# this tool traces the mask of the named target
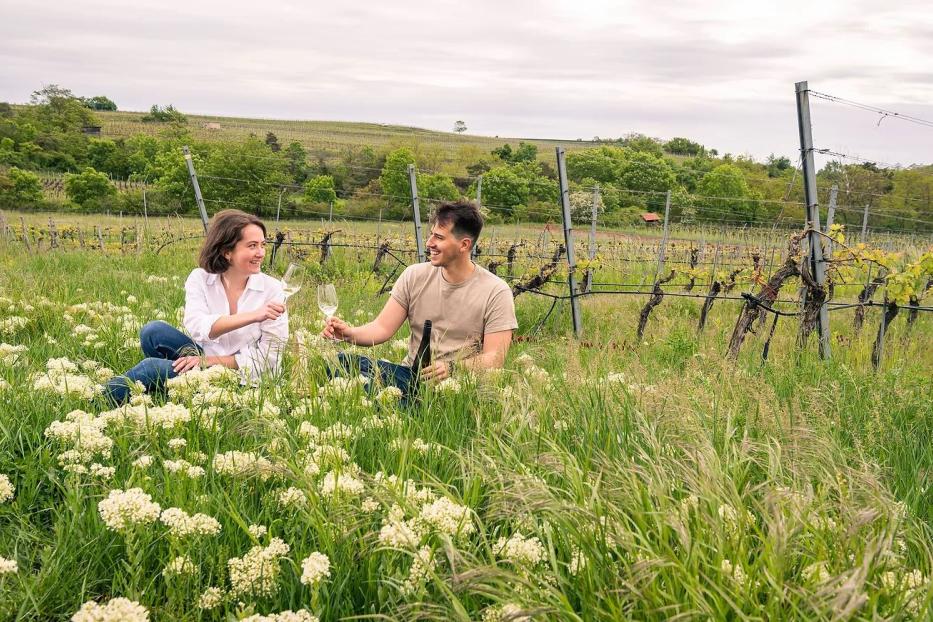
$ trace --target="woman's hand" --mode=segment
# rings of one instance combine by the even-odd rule
[[[285,311],[285,305],[281,303],[273,301],[269,301],[255,312],[254,319],[255,323],[274,320],[278,319]]]
[[[345,341],[351,341],[352,327],[346,322],[335,316],[332,316],[327,319],[325,327],[321,332],[320,336],[327,339]]]
[[[201,366],[202,360],[200,356],[185,356],[177,358],[173,363],[173,370],[178,374],[182,374]]]

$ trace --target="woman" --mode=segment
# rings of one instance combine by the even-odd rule
[[[130,394],[130,384],[139,380],[148,392],[161,389],[166,380],[196,368],[217,365],[239,370],[243,382],[257,382],[262,372],[278,370],[280,354],[288,337],[288,317],[283,303],[284,295],[280,281],[262,273],[261,266],[265,253],[266,228],[258,218],[238,210],[225,210],[215,214],[199,254],[199,267],[192,271],[185,284],[184,326],[190,337],[162,321],[148,322],[140,332],[141,347],[146,358],[122,376],[112,378],[106,385],[106,393],[117,405],[126,402]]]

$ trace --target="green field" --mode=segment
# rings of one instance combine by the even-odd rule
[[[489,154],[490,150],[506,143],[516,146],[522,141],[536,145],[542,158],[552,161],[554,148],[561,145],[569,150],[592,147],[597,144],[588,140],[562,139],[535,139],[470,135],[378,123],[327,121],[311,121],[245,118],[199,115],[186,115],[188,119],[187,128],[195,139],[206,141],[239,141],[252,134],[264,139],[268,131],[274,133],[282,145],[298,140],[309,152],[338,153],[348,147],[370,146],[385,149],[407,146],[416,146],[421,166],[431,168],[442,161],[466,164]],[[96,111],[95,115],[100,119],[103,138],[125,138],[138,134],[158,135],[166,130],[166,124],[141,122],[145,113],[121,111],[114,112]],[[220,125],[218,129],[211,129],[210,124]]]
[[[926,620],[933,610],[933,400],[933,317],[923,312],[912,326],[901,315],[888,327],[883,365],[876,373],[868,360],[881,312],[870,308],[862,331],[852,328],[852,309],[832,313],[833,359],[820,361],[813,340],[798,350],[794,318],[779,321],[767,363],[760,356],[770,323],[749,337],[737,361],[725,360],[726,346],[742,301],[718,300],[703,331],[696,330],[702,299],[670,297],[654,310],[641,343],[633,335],[645,296],[591,296],[583,299],[584,340],[570,337],[568,309],[562,305],[542,323],[551,301],[529,292],[515,299],[520,328],[504,372],[472,376],[429,391],[413,410],[401,410],[387,397],[368,399],[359,385],[328,382],[325,371],[339,350],[352,348],[315,339],[322,320],[314,304],[314,282],[334,281],[340,296],[339,314],[358,324],[374,316],[386,299],[378,291],[395,266],[391,260],[374,275],[372,250],[337,247],[323,265],[316,246],[286,246],[266,272],[279,275],[288,261],[302,261],[310,272],[307,286],[289,302],[292,336],[283,376],[248,392],[226,377],[205,378],[172,389],[167,400],[111,412],[92,395],[97,380],[139,361],[138,328],[153,318],[176,324],[198,239],[178,241],[155,254],[155,243],[118,245],[119,231],[144,221],[55,216],[58,226],[87,229],[85,249],[73,238],[29,250],[15,236],[0,236],[0,371],[0,620],[67,620],[87,602],[127,598],[147,608],[151,620],[306,620],[376,619],[389,620]],[[601,232],[601,281],[652,279],[657,232]],[[557,241],[538,242],[542,228],[499,228],[498,251],[523,238],[528,241],[515,276],[532,274]],[[198,221],[153,219],[147,232],[153,241],[197,234]],[[748,245],[771,240],[763,233],[722,239],[720,261],[747,262]],[[339,223],[347,229],[333,240],[374,245],[374,224]],[[137,488],[135,510],[114,515],[116,492]],[[703,231],[684,231],[669,258],[680,261]],[[287,223],[296,241],[321,239],[307,223]],[[103,253],[90,242],[96,223],[112,230]],[[393,224],[384,237],[409,245],[405,224]],[[373,354],[398,361],[403,351],[390,341]],[[683,292],[686,272],[666,289]],[[561,275],[546,291],[566,291]],[[34,215],[29,225],[47,226],[47,217]],[[303,617],[271,616],[304,609]]]

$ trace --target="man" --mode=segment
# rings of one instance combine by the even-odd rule
[[[394,285],[389,299],[377,319],[355,328],[335,316],[329,319],[321,336],[363,346],[377,345],[390,340],[407,319],[411,332],[408,354],[401,366],[380,360],[378,368],[384,384],[398,386],[408,398],[413,387],[410,367],[420,344],[425,320],[432,320],[432,363],[421,370],[419,379],[429,382],[437,382],[456,374],[458,370],[500,368],[503,364],[517,323],[511,290],[506,282],[471,261],[471,253],[483,226],[483,218],[476,205],[465,200],[440,204],[431,219],[431,234],[426,245],[429,261],[407,267]],[[358,367],[362,374],[375,377],[375,364],[370,358],[340,354],[341,365],[348,370]]]

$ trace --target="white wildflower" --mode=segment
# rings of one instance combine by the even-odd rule
[[[545,550],[538,537],[524,537],[521,532],[517,532],[507,539],[503,537],[499,538],[494,548],[494,550],[500,558],[509,560],[517,564],[525,566],[534,566],[545,559]]]
[[[277,501],[280,507],[285,508],[299,508],[307,505],[308,501],[307,495],[300,489],[294,487],[290,487],[285,490],[279,492],[277,496]]]
[[[278,579],[281,573],[279,560],[289,553],[290,547],[279,538],[273,538],[267,547],[255,546],[241,558],[232,558],[228,560],[228,567],[231,585],[231,594],[235,597],[251,595],[267,597],[275,593],[278,587]]]
[[[442,497],[422,507],[419,517],[423,523],[431,526],[439,532],[449,536],[466,535],[476,530],[471,520],[470,508],[460,505],[445,497]]]
[[[8,559],[0,556],[0,578],[8,574],[14,574],[18,572],[18,564],[16,560]]]
[[[322,553],[318,552],[314,552],[302,561],[302,568],[301,583],[305,585],[312,586],[331,576],[330,569],[330,561],[328,557]]]
[[[168,441],[167,444],[170,449],[174,451],[178,451],[184,449],[187,445],[187,440],[183,438],[177,437],[178,438],[173,438]]]
[[[193,575],[197,573],[197,568],[191,558],[186,555],[175,557],[163,570],[163,574],[167,577],[183,576],[188,575]]]
[[[359,480],[348,474],[331,471],[325,475],[320,485],[321,494],[325,496],[331,496],[340,493],[352,496],[356,496],[360,494],[364,491],[364,484]]]
[[[214,517],[200,513],[190,515],[180,508],[172,507],[161,512],[160,521],[167,526],[171,535],[177,537],[182,538],[194,535],[202,535],[213,536],[218,534],[221,530],[221,525]]]
[[[217,587],[209,587],[198,598],[197,606],[203,610],[209,610],[218,607],[224,601],[224,591]]]
[[[258,540],[265,536],[268,532],[268,528],[262,525],[250,524],[247,530],[251,537]]]
[[[98,509],[102,519],[109,529],[116,531],[124,531],[139,525],[153,523],[158,519],[161,509],[158,503],[153,502],[149,494],[138,488],[132,488],[125,491],[117,489],[110,491],[107,498],[99,502]]]
[[[149,618],[148,610],[137,602],[122,597],[118,597],[111,600],[105,605],[101,605],[94,601],[87,601],[71,618],[71,622],[147,622]]]
[[[7,475],[4,474],[0,474],[0,503],[5,503],[13,498],[15,491],[15,487]]]

